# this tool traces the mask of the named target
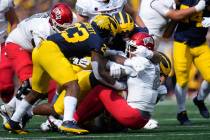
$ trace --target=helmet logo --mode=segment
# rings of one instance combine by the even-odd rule
[[[53,11],[55,14],[55,19],[57,20],[61,19],[61,12],[59,8],[55,8]]]
[[[144,45],[150,44],[154,44],[154,40],[150,37],[146,37],[143,39]]]

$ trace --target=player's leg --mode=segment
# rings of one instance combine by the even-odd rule
[[[1,54],[0,57],[1,55],[0,70],[0,95],[2,99],[2,101],[6,103],[10,101],[13,96],[14,92],[14,85],[13,80],[14,76],[14,72],[12,68],[12,64],[10,60],[8,58],[5,50],[5,46],[2,46],[1,50]]]
[[[39,54],[45,57],[39,59],[39,62],[47,73],[49,74],[51,78],[57,82],[62,87],[65,92],[64,103],[64,114],[63,123],[60,128],[61,132],[62,131],[81,134],[79,133],[86,133],[89,131],[80,128],[78,127],[73,118],[73,114],[75,110],[77,102],[77,98],[76,97],[77,95],[80,91],[78,83],[77,76],[73,70],[72,66],[68,59],[64,56],[57,45],[51,41],[43,41],[38,49],[39,49]]]
[[[204,103],[205,98],[207,97],[210,92],[210,49],[206,43],[205,43],[197,47],[192,49],[192,52],[195,57],[194,60],[194,62],[196,66],[200,72],[204,80],[202,83],[198,93],[197,97],[194,98],[194,102],[197,106],[199,110],[201,115],[205,118],[209,118],[209,113],[207,108]]]
[[[20,103],[17,107],[15,112],[8,123],[5,124],[4,127],[9,130],[19,134],[23,134],[27,133],[26,131],[22,130],[22,129],[19,124],[20,123],[22,118],[25,114],[32,106],[37,100],[43,96],[44,95],[40,93],[47,93],[48,87],[48,83],[50,79],[49,75],[44,71],[43,67],[39,64],[40,55],[39,51],[36,49],[34,49],[33,54],[33,64],[34,64],[33,68],[32,85],[33,89]]]
[[[0,110],[0,115],[2,116],[3,120],[3,124],[7,122],[7,119],[9,116],[10,118],[13,113],[13,111],[14,111],[12,106],[15,106],[15,104],[14,100],[11,100],[13,96],[14,92],[14,86],[13,82],[14,70],[13,72],[11,61],[9,61],[9,60],[5,54],[5,47],[2,47],[1,50],[1,54],[0,71],[0,94],[2,101],[6,103],[9,102],[10,105],[9,106],[3,105],[1,105]]]
[[[138,110],[139,109],[132,108],[132,107],[128,105],[127,101],[121,96],[117,94],[117,92],[112,90],[112,89],[105,87],[100,86],[103,87],[99,93],[99,98],[102,102],[108,112],[121,124],[126,127],[134,129],[138,129],[144,127],[149,120],[150,116],[151,115],[147,112]]]
[[[31,78],[32,72],[32,64],[31,53],[21,48],[22,47],[18,45],[13,43],[7,43],[5,46],[5,50],[9,61],[11,61],[11,65],[12,67],[15,71],[17,75],[20,80],[21,83],[19,84],[21,85],[19,88],[17,93],[9,103],[4,105],[5,106],[9,106],[13,108],[14,111],[17,103],[18,105],[19,103],[23,97],[27,94],[28,94],[31,89],[30,83],[29,80]]]
[[[92,90],[88,92],[86,97],[83,99],[82,100],[78,106],[78,107],[75,113],[74,112],[74,116],[75,120],[79,122],[79,123],[83,123],[83,122],[91,119],[95,117],[102,112],[104,108],[102,102],[99,100],[98,95],[100,94],[98,94],[101,90],[102,88],[99,86],[97,86],[92,89]]]
[[[192,62],[192,57],[190,53],[190,48],[186,45],[184,43],[174,42],[174,52],[173,56],[174,60],[174,68],[176,76],[177,81],[175,89],[176,98],[177,102],[178,110],[177,118],[180,123],[180,124],[185,125],[191,124],[191,123],[188,118],[186,111],[185,102],[186,98],[187,86],[189,74],[189,70]]]

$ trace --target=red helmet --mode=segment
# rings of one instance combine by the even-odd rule
[[[139,33],[135,33],[130,39],[127,43],[126,49],[126,53],[131,53],[136,54],[139,52],[137,51],[143,50],[139,47],[146,47],[148,49],[153,51],[154,49],[154,43],[155,45],[153,37],[147,33],[143,32],[137,32]]]
[[[131,45],[138,46],[143,46],[149,49],[150,50],[154,50],[154,40],[152,36],[147,33],[143,32],[139,32],[135,34],[130,38],[131,42],[130,41]]]
[[[58,3],[56,4],[55,4],[51,10],[50,15],[50,23],[53,29],[58,32],[62,31],[69,27],[72,23],[73,19],[73,16],[71,8],[66,4],[62,3]]]

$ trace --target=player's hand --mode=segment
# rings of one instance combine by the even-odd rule
[[[87,66],[89,66],[91,62],[91,61],[86,58],[80,58],[80,59],[75,57],[71,59],[73,60],[71,61],[73,65],[74,64],[80,66],[83,68],[87,68]]]
[[[110,76],[112,76],[114,78],[119,79],[121,75],[121,70],[123,66],[119,64],[115,63],[112,63],[110,66]]]
[[[199,12],[205,9],[206,5],[206,1],[204,0],[200,0],[197,5],[194,6],[195,10],[198,12]]]
[[[210,17],[202,17],[204,18],[202,22],[202,26],[206,28],[210,27]]]

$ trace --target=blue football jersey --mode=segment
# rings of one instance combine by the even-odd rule
[[[182,42],[183,42],[190,46],[190,47],[194,47],[198,46],[202,44],[206,41],[206,36],[208,29],[203,27],[201,23],[203,19],[203,17],[209,17],[210,15],[210,11],[207,10],[207,7],[206,9],[200,12],[198,12],[190,16],[179,22],[179,23],[176,30],[174,38],[175,38],[175,41]],[[185,9],[193,6],[197,4],[198,0],[183,0],[179,2],[181,2],[181,6],[180,4],[179,9]]]
[[[66,57],[68,58],[73,57],[80,57],[89,56],[91,51],[95,51],[100,53],[103,52],[106,46],[104,41],[97,33],[92,27],[89,23],[76,23],[73,25],[65,31],[50,36],[46,39],[52,41],[57,44],[60,49],[65,56]]]

